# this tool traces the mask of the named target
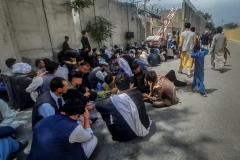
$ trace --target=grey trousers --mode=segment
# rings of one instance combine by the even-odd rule
[[[3,118],[3,120],[0,124],[0,126],[10,126],[14,128],[15,129],[20,125],[18,121],[17,119],[16,121],[16,115],[9,107],[6,102],[4,102],[1,98],[0,101],[0,116],[2,120]]]

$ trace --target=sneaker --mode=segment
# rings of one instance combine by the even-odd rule
[[[201,94],[203,93],[200,94],[204,97],[207,97],[207,94],[205,93]]]
[[[190,87],[192,86],[187,86],[186,89],[191,92],[194,90]]]

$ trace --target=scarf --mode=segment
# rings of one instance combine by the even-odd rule
[[[116,108],[120,113],[133,131],[134,131],[137,136],[141,137],[145,137],[149,132],[149,131],[151,124],[152,121],[150,119],[150,126],[146,129],[142,124],[139,118],[139,115],[138,110],[136,106],[129,96],[127,94],[123,93],[124,94],[116,95],[110,97],[112,102]]]

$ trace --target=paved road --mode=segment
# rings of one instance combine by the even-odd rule
[[[219,71],[210,70],[210,54],[205,57],[205,84],[208,94],[207,98],[200,96],[197,89],[192,93],[183,88],[176,92],[182,103],[168,108],[153,108],[150,104],[146,104],[147,111],[149,115],[154,121],[154,123],[150,130],[150,134],[144,138],[139,138],[129,142],[121,143],[112,141],[105,125],[101,119],[92,126],[99,140],[99,144],[90,160],[145,160],[149,159],[158,160],[239,160],[240,158],[240,100],[240,88],[238,83],[240,78],[240,53],[240,45],[229,41],[228,47],[233,57],[228,59],[225,73],[219,73]],[[154,68],[158,73],[165,74],[171,69],[177,71],[179,63],[179,59],[162,64],[160,67]],[[18,129],[18,139],[31,139],[31,125],[28,124]],[[22,117],[30,121],[31,109],[18,114],[18,117]],[[18,159],[23,160],[29,152],[30,146],[28,146]],[[188,81],[193,80],[185,75],[176,74],[179,79]]]

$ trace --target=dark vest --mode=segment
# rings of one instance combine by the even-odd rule
[[[99,71],[102,71],[98,68],[94,68],[96,69],[93,69],[90,73],[88,77],[88,81],[90,82],[88,82],[90,86],[90,89],[96,89],[97,88],[97,84],[99,81],[102,82],[99,78],[96,77],[96,73]]]
[[[43,104],[44,103],[48,103],[55,109],[55,113],[59,112],[59,110],[57,106],[56,102],[52,97],[50,93],[50,92],[51,91],[47,92],[41,96],[39,97],[38,98],[36,102],[33,107],[32,114],[32,128],[34,127],[36,123],[40,121],[42,118],[43,120],[43,116],[40,116],[38,112],[38,110],[39,106]]]
[[[74,129],[78,126],[78,123],[67,116],[59,113],[52,116],[47,117],[42,120],[34,127],[34,131],[32,144],[30,153],[28,157],[27,156],[27,160],[86,160],[88,159],[82,148],[81,143],[71,143],[69,142],[69,138]]]
[[[43,82],[42,87],[41,85],[38,89],[38,97],[47,92],[50,91],[50,83],[52,79],[56,77],[54,74],[47,74],[42,77],[43,78]]]

